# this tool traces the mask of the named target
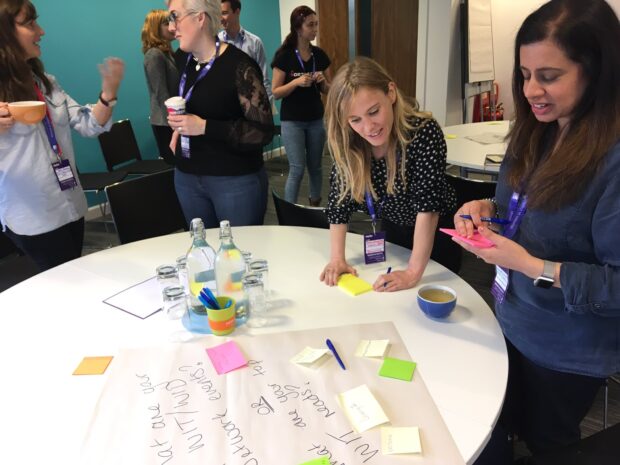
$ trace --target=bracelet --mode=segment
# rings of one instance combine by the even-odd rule
[[[495,211],[495,217],[499,217],[499,214],[498,205],[495,198],[486,198],[482,200],[490,201],[493,206]]]

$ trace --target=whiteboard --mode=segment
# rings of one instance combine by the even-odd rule
[[[467,11],[467,73],[466,82],[473,83],[473,82],[490,81],[495,80],[493,49],[492,19],[491,16],[491,0],[469,0]]]
[[[382,360],[353,356],[360,339],[390,339],[389,357],[411,360],[393,322],[378,323],[255,336],[245,334],[232,338],[204,337],[197,342],[124,350],[115,357],[83,444],[81,465],[165,465],[184,464],[296,465],[323,457],[335,464],[397,465],[406,463],[465,465],[463,460],[422,379],[423,366],[417,368],[412,381],[408,382],[377,376]],[[336,394],[366,384],[389,418],[391,426],[419,426],[423,454],[382,455],[379,426],[357,434],[338,405]],[[232,339],[240,347],[249,362],[249,366],[218,376],[204,350]],[[333,357],[314,370],[294,364],[289,360],[306,346],[324,348],[326,338],[331,338],[348,368],[342,371]]]

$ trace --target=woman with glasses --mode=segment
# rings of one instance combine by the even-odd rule
[[[527,17],[517,33],[514,50],[513,88],[516,119],[510,133],[507,152],[501,167],[494,201],[479,200],[463,204],[453,221],[461,236],[471,236],[476,228],[494,247],[476,248],[456,239],[463,247],[496,267],[496,278],[492,288],[496,314],[506,339],[509,361],[509,375],[504,405],[495,430],[476,464],[512,464],[512,448],[508,438],[515,432],[535,456],[580,440],[580,425],[606,378],[620,370],[620,248],[617,243],[620,224],[620,23],[612,8],[604,0],[551,0]],[[500,233],[493,232],[480,219],[497,215],[509,222]],[[471,215],[472,220],[462,219],[461,214]]]
[[[289,164],[289,173],[286,181],[284,197],[289,202],[296,204],[306,165],[308,169],[310,181],[309,203],[313,206],[319,206],[321,202],[322,176],[322,158],[325,142],[325,131],[323,121],[324,110],[321,95],[328,92],[331,75],[329,57],[322,49],[311,44],[316,37],[318,29],[317,13],[307,6],[299,6],[292,11],[290,18],[290,31],[280,48],[276,52],[271,65],[273,69],[272,92],[275,99],[282,99],[281,110],[281,134]]]
[[[157,9],[149,12],[145,19],[141,34],[142,44],[142,51],[144,55],[144,69],[150,97],[150,121],[157,144],[160,156],[170,164],[174,164],[174,155],[171,151],[169,146],[172,135],[172,131],[167,121],[167,113],[164,103],[169,97],[177,95],[179,77],[172,51],[171,42],[174,38],[174,34],[168,28],[168,14],[166,10]]]
[[[201,218],[207,228],[218,226],[220,221],[226,219],[234,226],[262,224],[266,208],[268,181],[263,165],[262,150],[273,136],[273,122],[271,108],[263,82],[262,74],[256,62],[237,48],[221,42],[216,36],[220,26],[221,0],[170,0],[168,4],[170,30],[178,41],[182,53],[177,54],[177,64],[181,75],[178,94],[186,100],[186,113],[181,115],[168,115],[168,122],[175,132],[171,142],[175,157],[175,189],[188,224],[193,218]]]
[[[42,271],[81,256],[84,231],[84,216],[87,210],[86,200],[78,179],[71,136],[72,128],[87,137],[94,137],[110,128],[112,111],[124,72],[123,61],[109,57],[100,68],[102,83],[97,104],[83,106],[74,101],[60,86],[54,77],[44,72],[40,44],[45,31],[38,25],[36,9],[29,0],[0,0],[0,220],[8,237],[23,251],[33,259]],[[15,121],[6,102],[37,101],[46,102],[46,117],[38,124],[25,124]]]

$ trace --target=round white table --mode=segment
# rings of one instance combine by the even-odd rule
[[[449,126],[443,128],[447,146],[447,163],[457,166],[464,170],[485,172],[496,174],[499,170],[499,165],[485,165],[485,159],[488,154],[504,155],[506,151],[506,143],[502,141],[509,131],[509,121],[492,121],[488,122],[473,123]],[[498,141],[494,143],[483,143],[472,140],[467,137],[483,137],[488,142]]]
[[[3,421],[3,462],[14,464],[54,463],[73,464],[78,462],[80,446],[107,376],[72,376],[73,371],[84,356],[114,355],[122,348],[169,344],[171,323],[160,312],[143,320],[104,304],[103,300],[128,287],[152,277],[158,265],[172,262],[187,250],[191,240],[186,232],[123,245],[83,257],[35,276],[0,294],[2,378],[0,385],[0,410]],[[465,281],[436,263],[430,263],[419,286],[437,282],[452,287],[458,294],[457,309],[443,321],[429,319],[418,308],[415,297],[417,289],[393,293],[369,293],[355,298],[321,283],[318,277],[329,256],[328,230],[274,226],[233,228],[234,241],[240,249],[252,251],[254,257],[268,259],[277,325],[256,329],[242,327],[237,330],[256,334],[385,321],[393,322],[424,377],[427,386],[464,459],[471,464],[486,443],[501,409],[507,377],[507,355],[502,333],[489,307]],[[349,234],[347,238],[347,257],[363,278],[372,283],[388,266],[404,268],[410,251],[391,244],[387,245],[388,263],[363,265],[362,236]],[[217,230],[208,230],[207,241],[217,247]]]

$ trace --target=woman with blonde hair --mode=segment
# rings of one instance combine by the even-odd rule
[[[375,234],[373,241],[386,240],[413,249],[407,269],[380,276],[374,284],[376,291],[395,291],[413,287],[420,280],[430,257],[456,272],[460,265],[460,253],[448,239],[435,235],[439,219],[452,213],[456,205],[456,195],[445,179],[446,147],[443,134],[436,121],[427,113],[419,111],[415,102],[411,103],[404,98],[385,69],[369,58],[359,57],[342,67],[331,85],[326,104],[326,117],[328,144],[334,161],[330,183],[330,192],[326,211],[330,224],[331,258],[319,278],[329,286],[335,285],[342,273],[357,273],[347,262],[344,254],[347,225],[353,211],[362,210],[371,216],[374,228],[377,218],[381,218],[385,233]]]
[[[263,82],[262,72],[255,61],[236,47],[221,42],[217,35],[221,22],[221,2],[217,0],[170,0],[168,4],[170,29],[178,40],[182,53],[176,54],[177,66],[182,74],[177,94],[186,100],[186,113],[182,115],[168,115],[168,123],[176,132],[171,143],[175,150],[175,189],[188,224],[193,218],[201,218],[207,228],[218,226],[221,220],[228,219],[233,226],[262,224],[267,202],[268,179],[263,165],[262,148],[271,140],[274,128],[271,107]]]
[[[173,164],[175,155],[170,150],[169,145],[172,135],[172,130],[167,122],[167,113],[164,103],[168,98],[177,94],[178,78],[178,72],[172,53],[171,42],[174,38],[168,27],[168,14],[166,10],[156,9],[149,12],[145,19],[141,33],[142,49],[144,56],[144,70],[150,97],[150,121],[157,144],[160,156],[168,163]]]

